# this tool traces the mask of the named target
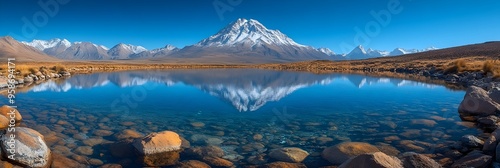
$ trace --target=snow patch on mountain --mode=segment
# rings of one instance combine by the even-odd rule
[[[317,50],[323,53],[324,53],[329,56],[333,56],[336,55],[333,51],[328,48],[318,48]]]
[[[303,47],[307,47],[307,46],[299,44],[294,41],[278,30],[270,30],[256,20],[250,19],[249,20],[240,18],[220,31],[216,34],[194,45],[200,47],[211,47],[216,46],[218,47],[227,46],[231,47],[237,44],[248,44],[252,46],[259,45],[267,44],[292,46]]]
[[[122,47],[122,48],[132,52],[135,54],[142,52],[147,51],[147,49],[141,46],[136,46],[129,44],[125,44],[121,43],[117,45],[120,47]]]
[[[35,48],[41,51],[42,51],[48,48],[52,48],[58,46],[65,46],[63,47],[68,48],[72,45],[71,44],[68,40],[64,39],[55,38],[48,41],[44,40],[39,40],[35,39],[30,42],[22,41],[21,43]]]

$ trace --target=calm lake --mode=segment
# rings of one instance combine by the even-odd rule
[[[250,165],[256,163],[255,156],[266,154],[272,149],[282,147],[298,147],[312,154],[303,162],[310,167],[324,165],[328,162],[321,159],[320,153],[325,148],[346,141],[366,142],[393,153],[410,151],[436,154],[437,159],[465,134],[479,135],[478,129],[468,127],[470,123],[462,123],[458,115],[457,108],[464,95],[464,91],[453,91],[441,86],[399,79],[383,78],[344,74],[320,74],[244,69],[209,70],[135,71],[76,75],[64,80],[50,81],[37,85],[17,94],[17,105],[24,119],[23,124],[44,134],[47,142],[54,153],[59,153],[71,158],[83,157],[87,159],[95,158],[105,163],[119,163],[127,167],[139,166],[134,157],[118,152],[109,145],[121,140],[120,136],[123,130],[134,130],[144,135],[154,132],[169,130],[177,132],[193,146],[215,145],[221,147],[226,153],[225,159],[232,160],[236,165]],[[7,99],[1,98],[2,103],[7,104]],[[264,157],[264,161],[271,162],[272,159]],[[190,159],[181,155],[181,160]]]

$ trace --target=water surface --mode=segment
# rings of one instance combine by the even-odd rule
[[[133,158],[117,157],[105,144],[119,141],[116,135],[126,129],[132,129],[144,134],[157,131],[170,130],[177,132],[194,146],[216,145],[223,148],[230,159],[238,165],[248,165],[254,163],[247,158],[267,153],[271,149],[281,147],[298,147],[308,151],[312,155],[305,160],[307,165],[314,166],[325,164],[318,154],[326,147],[347,141],[366,142],[394,152],[443,153],[464,134],[477,134],[477,129],[464,127],[457,113],[457,107],[464,95],[464,91],[453,91],[441,86],[399,79],[370,77],[358,75],[336,74],[317,74],[244,69],[213,70],[135,71],[78,75],[62,80],[45,82],[17,95],[18,106],[25,119],[24,123],[52,139],[47,141],[54,152],[71,157],[83,153],[75,151],[77,147],[90,145],[84,141],[93,138],[104,139],[103,145],[92,145],[93,152],[88,158],[97,158],[106,163],[118,163],[130,167],[137,166]],[[112,135],[102,135],[99,130],[111,131]],[[7,99],[1,99],[5,104]]]

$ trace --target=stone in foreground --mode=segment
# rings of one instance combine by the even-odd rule
[[[401,168],[403,167],[401,162],[398,158],[390,156],[387,155],[381,152],[376,152],[374,153],[366,154],[362,154],[351,159],[339,166],[339,168]]]
[[[167,152],[179,150],[181,149],[181,145],[182,141],[177,133],[170,131],[165,131],[157,133],[152,133],[143,138],[135,140],[133,144],[133,145],[137,150],[139,153],[144,155],[149,154],[154,154],[163,152]]]
[[[51,157],[51,152],[44,140],[44,137],[38,132],[32,129],[24,127],[17,127],[14,134],[16,138],[10,140],[10,134],[3,134],[0,138],[2,142],[2,153],[7,154],[10,145],[9,141],[13,140],[16,148],[15,153],[14,159],[8,159],[11,161],[19,164],[23,166],[23,167],[42,168],[48,167],[50,165]]]
[[[495,113],[500,111],[500,105],[489,97],[488,92],[487,92],[481,88],[475,86],[471,86],[467,91],[465,96],[459,107],[459,112],[461,115],[470,116],[486,116],[495,114]]]
[[[16,125],[19,125],[22,119],[22,117],[18,110],[9,106],[5,105],[1,107],[0,108],[0,115],[2,115],[6,117],[6,118],[10,120],[12,118],[16,121]]]
[[[150,166],[154,167],[161,166],[168,166],[176,164],[180,157],[179,150],[181,149],[181,145],[182,141],[177,133],[170,131],[165,131],[157,133],[152,133],[145,137],[140,139],[136,139],[133,144],[134,148],[141,154],[141,159],[146,166]]]
[[[299,148],[289,147],[291,148],[286,148],[276,149],[272,150],[269,154],[270,157],[277,160],[287,162],[295,163],[299,163],[303,161],[309,154],[308,152],[303,150]]]
[[[322,154],[321,154],[323,158],[331,163],[338,165],[339,165],[350,159],[359,155],[369,153],[380,152],[378,148],[374,146],[367,143],[359,142],[345,142],[332,147],[327,148],[323,150]]]

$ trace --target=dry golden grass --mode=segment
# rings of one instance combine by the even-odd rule
[[[476,60],[462,59],[458,59],[448,64],[448,65],[444,71],[446,73],[451,73],[472,72],[476,72],[481,71],[485,73],[486,74],[490,74],[494,76],[495,77],[500,77],[500,61],[496,60]]]

